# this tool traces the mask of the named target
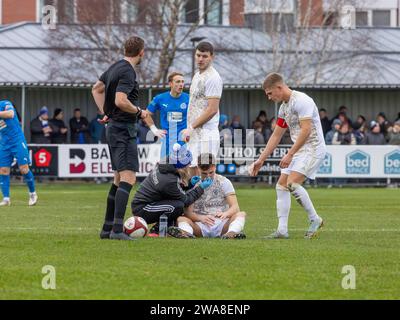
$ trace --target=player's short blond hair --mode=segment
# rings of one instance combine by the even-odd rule
[[[182,76],[183,78],[183,74],[180,72],[172,72],[172,73],[168,75],[168,81],[169,83],[173,82],[174,78],[177,76]]]
[[[263,88],[264,90],[272,88],[277,85],[280,84],[284,84],[284,79],[282,75],[278,73],[270,73],[270,75],[269,73],[264,81],[263,86]]]

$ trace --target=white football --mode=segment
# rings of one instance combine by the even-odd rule
[[[124,232],[128,235],[133,238],[141,238],[146,236],[148,232],[148,226],[146,222],[143,218],[134,216],[126,220],[124,224]]]

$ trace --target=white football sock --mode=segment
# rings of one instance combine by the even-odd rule
[[[290,191],[286,188],[278,184],[276,185],[277,199],[276,203],[277,207],[277,214],[279,222],[278,228],[278,232],[282,234],[284,234],[288,232],[288,221],[291,205],[291,198]]]
[[[299,184],[292,184],[290,188],[291,191],[296,200],[306,211],[308,214],[310,222],[311,221],[315,220],[320,218],[316,212],[312,202],[306,189]]]
[[[235,219],[229,226],[228,232],[232,232],[239,233],[243,231],[245,223],[245,217],[239,217]]]
[[[180,229],[185,231],[193,235],[193,229],[189,223],[185,222],[180,222],[179,221],[178,226]]]

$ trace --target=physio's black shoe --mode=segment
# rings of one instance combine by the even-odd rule
[[[137,239],[132,238],[123,232],[117,233],[116,233],[113,231],[111,231],[110,235],[110,239],[113,240],[125,240],[132,241]]]

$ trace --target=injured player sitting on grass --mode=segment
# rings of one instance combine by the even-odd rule
[[[243,239],[247,236],[243,233],[245,222],[246,213],[240,210],[234,188],[230,180],[220,175],[216,174],[216,162],[215,157],[211,154],[201,154],[198,158],[198,167],[202,177],[196,176],[192,178],[192,184],[194,185],[207,178],[211,178],[214,182],[211,187],[204,191],[204,194],[193,204],[185,209],[185,214],[177,219],[178,227],[173,227],[169,228],[169,234],[174,237],[179,238],[192,238],[197,237],[231,239]]]

